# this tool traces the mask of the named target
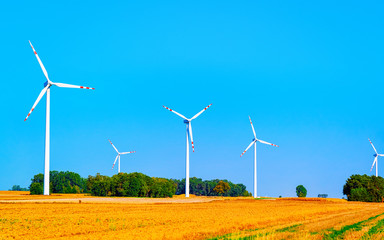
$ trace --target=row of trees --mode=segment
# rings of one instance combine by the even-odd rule
[[[113,196],[136,197],[171,197],[175,194],[177,185],[172,181],[164,178],[160,178],[150,177],[141,173],[133,172],[135,173],[120,173],[115,175],[111,177],[98,174],[95,176],[89,176],[87,180],[87,188],[91,195],[96,196]]]
[[[27,188],[23,188],[19,186],[21,185],[13,185],[12,189],[9,189],[9,191],[29,191],[29,189]]]
[[[65,171],[67,172],[59,171],[61,172],[55,171],[50,171],[50,193],[87,193],[86,183],[86,179],[82,178],[79,174],[73,172]],[[30,194],[34,195],[43,194],[44,184],[44,175],[40,173],[34,176],[31,180],[30,190]]]
[[[382,202],[384,199],[384,179],[381,177],[372,176],[364,175],[352,175],[346,182],[343,188],[343,194],[346,195],[348,200],[351,201],[377,202]]]
[[[217,179],[213,180],[204,180],[204,181],[200,178],[192,177],[194,178],[190,178],[190,193],[199,196],[230,196],[234,197],[241,196],[252,196],[252,194],[247,191],[245,185],[241,184],[235,184],[227,180],[221,180]],[[185,178],[181,180],[172,179],[177,185],[176,195],[185,194]]]
[[[185,179],[180,180],[151,177],[141,173],[120,173],[112,176],[112,177],[100,175],[99,173],[95,176],[90,176],[86,179],[81,177],[78,173],[68,172],[50,171],[50,193],[89,193],[94,196],[114,196],[137,197],[171,197],[176,194],[185,194]],[[204,181],[200,178],[190,178],[190,193],[199,196],[253,196],[246,189],[245,185],[241,184],[235,184],[227,180],[221,180],[217,179]],[[30,187],[31,194],[43,194],[44,178],[44,174],[36,174],[32,180]]]

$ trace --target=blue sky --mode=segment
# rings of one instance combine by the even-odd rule
[[[190,117],[212,102],[213,106],[193,122],[195,150],[190,157],[190,175],[206,179],[224,178],[236,183],[243,183],[252,191],[253,173],[253,155],[250,151],[240,158],[242,152],[253,138],[248,116],[252,117],[258,138],[277,144],[279,148],[258,144],[258,193],[263,196],[295,196],[295,186],[302,184],[308,189],[308,197],[327,192],[330,197],[342,197],[342,186],[351,174],[373,174],[370,170],[374,153],[367,139],[371,138],[379,151],[384,152],[384,134],[381,92],[383,88],[383,3],[379,1],[324,1],[315,3],[304,1],[196,1],[190,2],[170,1],[104,2],[92,1],[41,2],[20,1],[16,3],[1,3],[0,9],[2,58],[0,59],[2,91],[0,95],[2,114],[0,121],[0,189],[6,190],[15,185],[28,186],[33,175],[44,171],[45,97],[27,121],[23,121],[43,87],[45,78],[28,43],[30,39],[45,66],[52,81],[95,87],[96,91],[51,87],[51,170],[74,171],[85,177],[99,173],[112,176],[117,170],[111,171],[115,153],[108,141],[109,137],[120,151],[137,150],[135,154],[121,157],[121,170],[125,172],[139,171],[151,176],[181,179],[185,177],[185,128],[182,119],[162,108],[163,104]],[[379,167],[379,176],[384,174]]]

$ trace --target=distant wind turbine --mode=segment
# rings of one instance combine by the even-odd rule
[[[376,157],[374,159],[374,161],[370,170],[371,172],[373,168],[373,167],[375,164],[376,162],[376,177],[378,177],[378,156],[384,156],[384,154],[378,154],[376,149],[373,144],[371,140],[368,138],[369,141],[373,148],[375,152],[376,153],[372,156]]]
[[[38,97],[24,121],[26,121],[38,103],[46,92],[46,124],[45,147],[45,159],[44,182],[44,195],[50,195],[49,188],[49,181],[50,149],[50,87],[53,85],[60,87],[69,88],[75,88],[90,89],[94,90],[94,88],[79,86],[61,83],[54,83],[48,78],[48,74],[44,66],[37,53],[32,45],[30,41],[29,42],[38,61],[47,80],[44,84],[44,89],[40,93]]]
[[[134,153],[137,151],[123,152],[120,153],[110,140],[109,141],[118,154],[116,157],[112,167],[112,171],[115,165],[117,160],[118,160],[118,173],[120,173],[120,155],[128,154],[130,153]]]
[[[190,138],[193,151],[194,153],[194,145],[192,131],[191,121],[196,118],[210,107],[213,104],[211,104],[209,105],[194,116],[193,117],[189,119],[173,110],[167,107],[163,106],[163,107],[181,117],[184,119],[184,123],[186,124],[186,178],[185,193],[185,197],[189,197],[189,142],[188,135]]]
[[[241,155],[240,157],[242,157],[247,150],[253,145],[254,145],[254,198],[258,197],[257,196],[257,170],[256,153],[256,143],[258,142],[269,145],[277,147],[279,147],[279,146],[274,144],[263,141],[264,140],[257,139],[255,131],[251,120],[250,115],[249,118],[252,129],[254,135],[254,139],[252,141],[249,145]]]

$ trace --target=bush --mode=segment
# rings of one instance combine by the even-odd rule
[[[368,192],[366,188],[354,188],[356,189],[352,189],[351,192],[349,199],[351,201],[359,201],[372,202],[372,200],[369,193]]]
[[[30,186],[30,194],[33,195],[42,195],[43,193],[43,184],[41,183],[32,183]]]

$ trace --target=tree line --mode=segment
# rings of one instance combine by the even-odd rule
[[[144,174],[135,172],[133,173],[121,173],[114,175],[111,177],[98,174],[95,176],[89,176],[87,180],[87,188],[91,195],[96,196],[111,196],[134,197],[155,197],[157,198],[172,197],[176,191],[176,186],[173,181],[165,178],[160,178],[150,177]]]
[[[233,197],[242,196],[252,196],[252,194],[247,191],[245,184],[235,184],[227,180],[221,180],[217,179],[211,180],[204,180],[204,181],[200,178],[192,177],[194,178],[190,178],[190,193],[199,196],[229,196]],[[176,193],[177,195],[181,194],[185,194],[185,179],[179,180],[172,179],[177,185]]]
[[[180,180],[152,177],[137,172],[131,173],[119,173],[111,177],[102,175],[98,173],[96,176],[88,176],[88,178],[83,178],[77,173],[66,171],[67,172],[50,171],[50,193],[88,193],[94,196],[110,196],[133,197],[171,197],[176,194],[185,194],[185,179]],[[241,196],[253,196],[246,190],[246,186],[242,184],[235,184],[227,180],[221,180],[217,179],[204,181],[200,178],[190,178],[190,193],[199,196],[230,196],[234,197]],[[44,175],[40,173],[36,175],[31,179],[30,194],[43,194],[44,182]]]
[[[11,191],[29,191],[29,189],[27,188],[23,188],[19,186],[21,185],[13,185],[11,189],[8,190]]]

